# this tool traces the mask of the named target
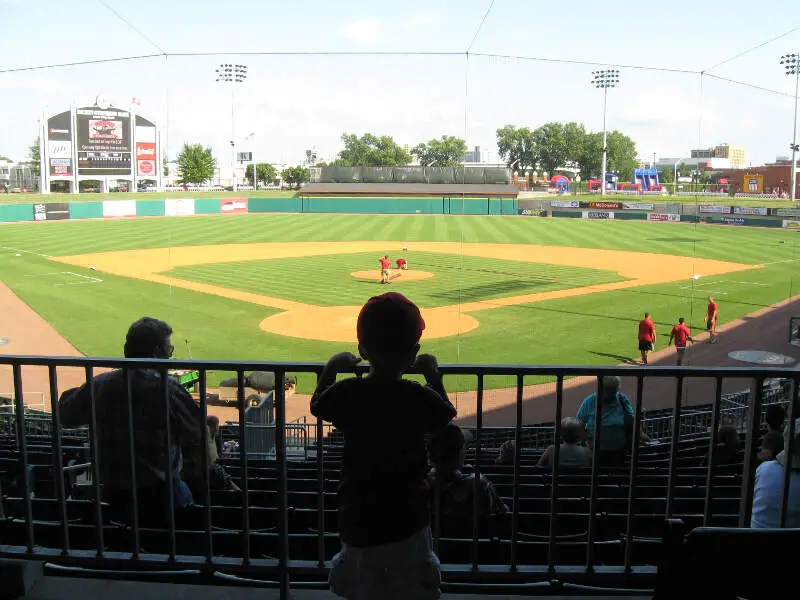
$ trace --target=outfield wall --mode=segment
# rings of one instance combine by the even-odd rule
[[[519,201],[519,214],[525,216],[595,219],[602,220],[642,220],[654,222],[697,222],[713,224],[781,228],[800,228],[800,209],[765,207],[745,207],[726,205],[714,205],[702,204],[690,205],[661,203],[601,201],[583,202],[572,200],[528,199]]]
[[[236,197],[218,199],[182,197],[154,200],[140,199],[113,200],[67,203],[31,204],[0,204],[0,222],[46,221],[72,219],[145,217],[152,216],[186,216],[200,214],[288,213],[390,214],[429,214],[516,215],[520,212],[517,199],[417,197],[307,197],[256,198]]]

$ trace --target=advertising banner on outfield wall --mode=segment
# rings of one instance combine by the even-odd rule
[[[248,212],[247,200],[244,198],[229,198],[220,200],[220,212],[224,214],[244,213]]]
[[[699,205],[699,212],[704,213],[712,213],[731,214],[731,206],[715,205]]]
[[[622,204],[618,202],[612,202],[599,201],[595,202],[589,202],[589,208],[596,209],[618,209],[622,208]]]
[[[725,224],[732,225],[745,225],[746,221],[743,217],[721,217],[721,222]]]
[[[579,208],[581,202],[577,201],[557,200],[550,200],[550,207],[561,208]]]
[[[195,214],[194,199],[192,198],[181,198],[177,199],[165,199],[165,216],[186,216]]]
[[[777,209],[775,213],[777,216],[797,218],[800,218],[800,209],[796,209],[780,208],[782,209]]]
[[[762,207],[743,207],[737,206],[733,210],[734,214],[749,215],[759,215],[764,216],[768,215],[768,208]]]
[[[623,202],[623,208],[633,210],[647,210],[649,211],[654,209],[654,203],[635,203]]]
[[[596,211],[582,211],[582,218],[593,219],[614,219],[614,212]]]
[[[648,221],[667,222],[680,222],[680,214],[654,213],[648,213],[647,218]]]
[[[783,220],[782,223],[782,227],[785,228],[790,228],[795,229],[800,228],[800,221],[796,220]]]
[[[65,220],[70,218],[69,205],[68,203],[51,203],[47,204],[34,204],[34,221],[40,221]]]
[[[128,217],[136,216],[136,200],[120,200],[118,201],[102,201],[103,218]]]

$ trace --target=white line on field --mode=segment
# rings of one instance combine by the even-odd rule
[[[0,246],[0,249],[10,250],[19,253],[23,253],[30,254],[41,257],[50,259],[52,257],[49,255],[39,253],[11,247],[4,246]]]
[[[790,262],[794,262],[798,259],[794,258],[789,258],[791,259],[785,259],[774,261],[763,263],[757,266],[761,267],[771,265],[785,263]]]
[[[103,282],[103,280],[99,278],[71,272],[68,272],[52,272],[40,274],[26,275],[24,277],[43,277],[64,275],[68,275],[79,278],[86,279],[86,281],[59,283],[52,284],[55,286],[74,285],[81,285],[99,283]]]
[[[64,272],[64,273],[72,275],[76,277],[83,278],[90,280],[94,282],[102,282],[103,280],[99,278],[76,273],[72,272]]]

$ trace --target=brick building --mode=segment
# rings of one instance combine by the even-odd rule
[[[767,164],[763,166],[740,169],[730,169],[720,172],[720,177],[728,177],[734,192],[748,192],[744,183],[746,174],[761,174],[763,178],[763,193],[788,193],[791,177],[791,160],[779,160],[774,163]],[[800,171],[799,169],[795,192],[795,199],[800,198]]]

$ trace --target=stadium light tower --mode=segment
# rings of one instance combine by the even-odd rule
[[[603,137],[602,160],[601,191],[601,195],[606,195],[607,146],[607,131],[606,127],[607,101],[607,89],[616,87],[619,82],[619,69],[605,69],[592,72],[592,84],[599,89],[603,89]]]
[[[236,84],[244,82],[247,77],[247,73],[248,69],[246,65],[225,63],[220,65],[216,72],[216,81],[219,83],[227,83],[231,84],[231,153],[232,161],[231,165],[232,169],[232,185],[233,191],[237,191],[236,174],[236,155],[235,132],[235,94]]]
[[[795,76],[795,82],[794,106],[793,127],[793,137],[790,145],[792,161],[790,191],[790,200],[795,201],[796,177],[797,173],[796,154],[798,149],[797,138],[797,120],[798,98],[798,86],[800,83],[800,54],[796,53],[791,53],[781,56],[780,64],[784,66],[786,75]]]

